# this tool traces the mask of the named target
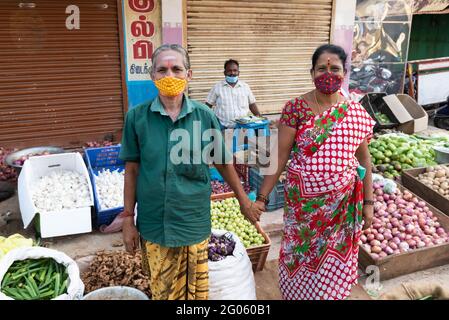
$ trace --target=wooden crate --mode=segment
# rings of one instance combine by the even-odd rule
[[[256,228],[259,233],[263,236],[265,240],[264,244],[258,246],[254,246],[246,249],[252,264],[253,272],[262,271],[266,262],[269,251],[271,245],[271,241],[267,234],[263,231],[259,224],[256,224]]]
[[[417,179],[417,176],[425,172],[427,168],[414,168],[402,172],[402,185],[420,197],[433,206],[441,210],[444,214],[449,215],[449,199],[445,198],[442,194],[425,185]],[[448,166],[445,163],[444,166]]]
[[[410,251],[403,253],[392,255],[376,260],[373,259],[368,252],[364,249],[362,245],[359,246],[359,264],[363,271],[365,271],[367,266],[371,266],[371,265],[379,267],[380,276],[380,280],[386,280],[410,273],[419,271],[443,265],[449,263],[449,242],[428,248],[423,248]],[[429,208],[438,219],[441,226],[447,231],[449,231],[449,217],[431,205],[427,204]],[[402,192],[406,189],[400,185],[397,186]],[[423,199],[417,196],[419,200],[424,201]]]
[[[258,246],[254,246],[246,249],[248,255],[252,264],[253,272],[262,271],[264,267],[268,254],[271,245],[271,241],[267,234],[264,232],[259,223],[258,222],[255,226],[258,232],[263,236],[265,240],[264,244]],[[210,200],[216,201],[223,200],[227,198],[233,197],[236,195],[232,193],[217,194],[215,199]]]
[[[231,197],[235,197],[235,193],[233,192],[226,192],[228,193],[212,194],[211,195],[211,200],[216,201],[225,199]]]

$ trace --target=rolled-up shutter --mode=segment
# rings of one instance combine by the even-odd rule
[[[240,0],[218,1],[187,0],[187,42],[193,73],[193,79],[189,84],[189,93],[191,98],[205,101],[208,92],[217,81],[223,79],[223,63],[230,58],[238,60],[240,64],[240,78],[249,84],[256,98],[260,110],[265,113],[279,113],[286,101],[313,88],[310,76],[311,57],[317,46],[329,42],[332,12],[332,0],[287,1],[259,0],[252,1]]]
[[[82,138],[101,138],[106,134],[116,133],[123,126],[123,109],[117,0],[44,0],[24,1],[2,0],[0,4],[0,90],[0,145],[33,145],[51,143],[61,145],[77,144]],[[71,5],[77,5],[80,13],[80,29],[69,30],[66,26],[66,20],[71,14],[66,12],[66,8]]]

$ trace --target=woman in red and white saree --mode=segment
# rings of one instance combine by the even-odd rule
[[[317,89],[288,102],[283,109],[280,121],[278,173],[282,172],[292,150],[292,158],[288,168],[285,189],[284,229],[279,258],[279,279],[280,289],[284,299],[321,299],[325,300],[344,299],[350,295],[351,288],[357,281],[358,242],[362,231],[362,222],[365,216],[365,228],[369,226],[372,215],[372,202],[371,173],[368,168],[365,180],[357,173],[360,165],[370,168],[370,160],[367,145],[375,122],[359,103],[344,99],[338,92],[339,82],[335,65],[339,65],[343,74],[345,59],[328,45],[328,51],[324,51],[313,61],[314,68],[324,64],[326,76],[320,77],[313,73]],[[278,178],[277,174],[272,176],[266,176],[259,192],[257,204],[261,205]],[[318,96],[325,106],[321,111]]]

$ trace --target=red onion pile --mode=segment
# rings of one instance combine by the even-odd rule
[[[15,181],[17,178],[17,173],[15,169],[7,164],[5,160],[6,156],[13,152],[17,151],[17,149],[8,149],[1,147],[0,148],[0,181]]]
[[[362,232],[361,241],[364,249],[370,254],[373,259],[383,258],[389,255],[397,254],[416,249],[428,247],[445,243],[449,241],[449,235],[441,226],[437,219],[423,201],[418,200],[413,194],[406,190],[402,193],[398,188],[390,194],[384,192],[382,183],[374,183],[374,191],[376,199],[374,206],[374,216],[372,226]]]
[[[102,140],[104,141],[89,141],[84,144],[84,147],[89,148],[106,147],[114,145],[115,144],[111,141],[107,140]]]
[[[40,152],[30,153],[21,157],[13,162],[13,164],[19,166],[23,166],[24,162],[29,158],[33,156],[49,155],[51,153],[48,151],[42,151],[44,152]]]
[[[220,182],[216,180],[212,180],[211,182],[212,192],[214,194],[218,194],[230,192],[234,192],[233,191],[229,185],[225,182]],[[250,191],[250,187],[248,183],[244,183],[243,186],[246,193],[249,193]]]

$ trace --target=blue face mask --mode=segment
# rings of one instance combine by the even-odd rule
[[[233,84],[237,83],[238,79],[238,76],[225,76],[226,81],[229,83]]]

